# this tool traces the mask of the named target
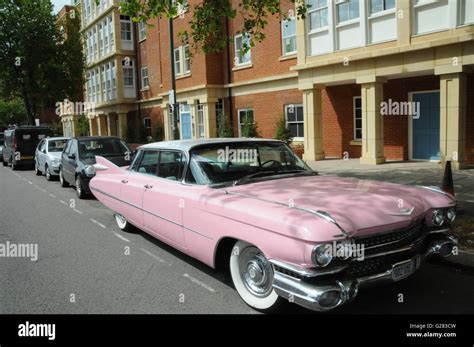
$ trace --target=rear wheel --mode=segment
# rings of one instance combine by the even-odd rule
[[[79,199],[84,199],[85,197],[85,192],[83,186],[82,180],[80,176],[81,175],[77,175],[76,177],[75,184],[76,193]]]
[[[257,310],[269,312],[277,310],[283,302],[283,299],[279,297],[273,288],[273,267],[262,252],[256,247],[246,242],[238,241],[234,246],[230,258],[230,270],[232,279],[237,292],[246,304]]]
[[[68,182],[64,179],[63,169],[61,167],[60,170],[59,175],[60,181],[61,188],[62,187],[67,187],[69,186]]]
[[[47,181],[51,181],[52,180],[52,176],[49,168],[46,164],[45,166],[45,176]]]
[[[123,215],[116,213],[114,215],[118,228],[123,231],[129,232],[133,231],[133,227],[126,219]]]
[[[41,176],[42,174],[42,173],[39,169],[39,165],[37,161],[35,161],[35,173],[37,176]]]

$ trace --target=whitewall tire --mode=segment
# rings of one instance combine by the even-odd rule
[[[115,215],[114,213],[115,220],[117,225],[120,230],[128,232],[133,231],[133,227],[126,219],[123,215],[116,213]]]
[[[262,311],[274,311],[279,307],[283,300],[278,295],[273,288],[273,268],[264,255],[258,248],[246,242],[238,241],[233,248],[230,257],[230,270],[233,283],[238,293],[245,303],[253,308]]]

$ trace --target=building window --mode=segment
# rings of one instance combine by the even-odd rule
[[[282,39],[283,55],[287,55],[296,53],[296,22],[295,17],[287,20],[282,21]]]
[[[116,82],[116,72],[115,61],[113,61],[112,64],[112,99],[116,99],[117,95],[117,94],[116,87],[117,89]]]
[[[148,74],[148,70],[147,66],[145,66],[141,68],[141,77],[142,89],[149,88],[149,81]]]
[[[303,105],[298,105],[291,104],[289,105],[285,105],[285,110],[286,126],[290,131],[294,141],[303,141],[304,137],[304,120]]]
[[[222,121],[224,116],[225,116],[224,108],[224,104],[223,99],[218,99],[215,108],[216,106],[216,127],[218,132],[219,130],[221,125],[221,121]]]
[[[200,138],[204,138],[205,136],[205,132],[204,113],[204,106],[202,103],[198,103],[197,106],[197,137]]]
[[[244,37],[242,34],[239,34],[235,36],[234,41],[235,48],[234,65],[242,65],[251,63],[251,51],[249,50],[244,54],[242,56],[241,52],[242,48],[243,48],[244,44],[249,45],[249,37],[247,33]]]
[[[181,61],[180,57],[181,57],[180,53],[180,49],[179,47],[175,49],[174,48],[175,71],[175,75],[181,75]]]
[[[461,2],[458,6],[460,7],[460,21],[462,25],[473,23],[474,23],[474,1],[470,0],[461,0]]]
[[[249,108],[245,109],[239,109],[238,112],[238,128],[239,136],[241,136],[241,127],[243,123],[247,120],[248,121],[254,122],[254,113],[253,109]]]
[[[112,16],[109,16],[108,20],[109,32],[109,36],[110,50],[113,51],[114,49],[114,28]]]
[[[184,64],[184,73],[190,73],[190,58],[189,45],[187,45],[183,47],[183,51],[184,59],[183,58]]]
[[[338,23],[344,22],[347,21],[354,19],[359,18],[359,0],[341,0],[336,5],[337,9],[337,13]]]
[[[370,0],[370,12],[371,14],[395,8],[395,0]]]
[[[128,16],[120,15],[121,27],[121,40],[127,41],[131,41],[131,24],[130,17]]]
[[[146,137],[152,137],[152,132],[151,119],[150,117],[146,117],[144,118],[143,119],[143,124],[145,131]]]
[[[354,121],[354,140],[362,140],[362,112],[361,97],[354,97],[353,103]]]
[[[124,86],[134,86],[134,79],[133,66],[133,62],[130,60],[123,60],[122,63],[123,74]]]
[[[319,28],[328,26],[328,9],[327,0],[308,0],[308,4],[312,6],[308,9],[309,23],[309,32]]]
[[[145,23],[141,21],[138,23],[139,41],[145,40],[147,32],[146,31],[146,23]]]

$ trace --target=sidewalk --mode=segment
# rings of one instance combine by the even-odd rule
[[[395,183],[411,185],[431,185],[440,187],[443,179],[444,169],[434,162],[410,162],[390,161],[384,164],[375,166],[371,165],[361,165],[358,159],[328,159],[320,161],[307,161],[307,163],[313,170],[318,171],[320,175],[334,175],[342,177],[351,177],[384,181]],[[459,240],[460,255],[456,257],[453,256],[449,258],[454,262],[474,267],[474,169],[453,171],[454,190],[458,204],[459,213],[454,228],[454,233],[458,236]]]

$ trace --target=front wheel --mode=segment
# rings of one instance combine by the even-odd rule
[[[86,195],[84,190],[81,177],[78,174],[75,181],[75,185],[76,193],[79,199],[84,199]]]
[[[52,179],[51,171],[50,170],[48,166],[46,164],[45,169],[45,176],[47,181],[51,181]]]
[[[39,165],[37,161],[35,161],[35,173],[37,176],[41,176],[42,174],[42,173],[39,169]]]
[[[65,180],[63,170],[64,169],[60,168],[59,175],[60,183],[61,187],[68,187],[69,185],[67,181]]]
[[[257,310],[269,312],[277,310],[281,305],[283,301],[278,295],[273,288],[273,267],[262,252],[256,247],[248,243],[239,240],[234,246],[230,258],[230,270],[232,279],[237,292],[246,304]]]
[[[133,227],[127,220],[123,215],[116,213],[114,215],[116,223],[119,229],[126,232],[130,232],[133,231]]]

